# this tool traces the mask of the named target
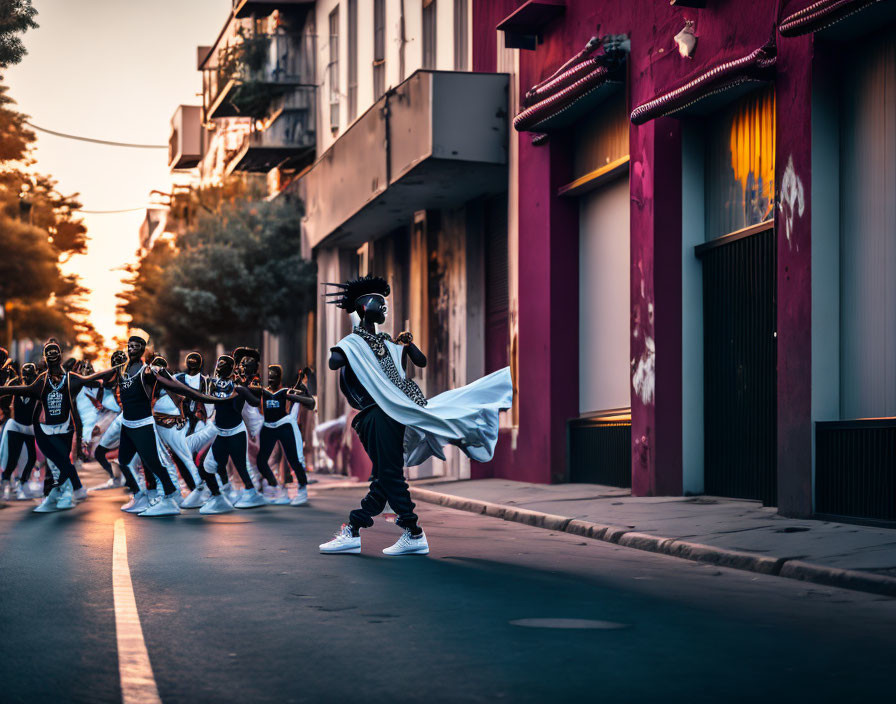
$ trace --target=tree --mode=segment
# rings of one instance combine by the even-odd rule
[[[87,230],[75,213],[81,206],[76,195],[62,195],[51,177],[34,172],[35,163],[30,151],[36,136],[24,125],[25,117],[13,108],[14,102],[7,94],[7,87],[0,84],[0,254],[0,300],[5,312],[5,327],[0,327],[0,339],[8,344],[13,336],[40,337],[54,335],[65,341],[89,347],[98,347],[102,341],[86,317],[88,313],[83,306],[83,299],[87,291],[76,277],[63,274],[59,265],[74,255],[86,252]]]
[[[315,309],[316,265],[301,257],[300,205],[293,201],[238,200],[233,202],[223,201],[215,211],[199,214],[195,224],[172,241],[160,240],[129,272],[130,290],[120,296],[119,312],[155,336],[160,345],[176,349],[252,343],[258,344],[262,331],[278,332],[286,322]]]
[[[20,62],[27,52],[19,35],[30,29],[39,27],[34,20],[37,11],[32,7],[31,0],[0,0],[0,67],[4,68]]]

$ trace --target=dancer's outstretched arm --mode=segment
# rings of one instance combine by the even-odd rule
[[[31,384],[23,385],[14,385],[0,386],[0,397],[9,396],[18,396],[36,398],[40,395],[40,391],[43,385],[43,379],[47,373],[45,371],[34,380]]]
[[[312,410],[315,408],[316,401],[312,396],[301,393],[295,393],[289,390],[286,394],[286,398],[293,403],[297,403]]]
[[[175,380],[167,370],[157,370],[151,367],[147,367],[163,387],[180,395],[186,397],[205,403],[214,404],[223,401],[230,400],[237,397],[235,392],[229,396],[220,398],[202,393],[190,387]]]

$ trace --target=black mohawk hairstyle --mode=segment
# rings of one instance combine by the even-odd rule
[[[323,285],[336,287],[340,290],[324,294],[331,299],[326,302],[350,312],[354,310],[355,303],[361,296],[372,294],[378,294],[385,297],[389,295],[391,290],[387,281],[379,276],[368,275],[342,283],[327,283]]]

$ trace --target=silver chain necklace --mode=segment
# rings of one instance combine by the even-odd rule
[[[419,387],[413,380],[401,376],[394,362],[385,345],[385,341],[391,341],[391,337],[386,333],[373,334],[359,326],[354,326],[353,332],[363,338],[373,352],[381,368],[389,380],[413,402],[422,407],[427,406],[427,401]]]

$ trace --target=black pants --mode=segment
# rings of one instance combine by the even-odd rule
[[[415,505],[412,500],[404,476],[404,463],[403,450],[405,426],[391,418],[379,406],[371,406],[357,415],[352,424],[373,464],[373,469],[369,492],[359,507],[350,513],[350,523],[353,529],[368,528],[373,525],[373,518],[384,510],[387,502],[397,514],[396,524],[415,533],[419,532],[417,525],[418,518],[414,512]]]
[[[2,477],[3,481],[9,481],[17,465],[23,448],[24,448],[27,454],[27,460],[22,473],[22,482],[27,482],[36,460],[35,441],[34,436],[10,430],[7,434],[8,448],[8,458],[7,465],[3,472]]]
[[[67,480],[71,480],[74,491],[80,489],[82,485],[76,470],[70,458],[72,446],[73,433],[72,429],[65,433],[48,435],[41,429],[40,424],[35,423],[35,438],[37,446],[48,460],[53,462],[60,472],[59,480],[54,486],[60,486]],[[47,487],[52,485],[45,481],[45,493],[47,493]],[[51,474],[48,467],[47,476]]]
[[[136,428],[132,428],[122,425],[118,460],[123,472],[133,459],[135,455],[139,456],[146,472],[146,481],[148,489],[155,489],[155,480],[152,475],[161,482],[164,492],[167,495],[177,490],[161,461],[158,454],[157,439],[154,425],[150,424]]]
[[[212,445],[211,450],[214,459],[218,466],[219,476],[223,471],[226,477],[226,469],[228,460],[232,460],[237,471],[246,489],[254,489],[247,467],[247,432],[243,431],[231,436],[217,436]]]
[[[276,486],[277,482],[268,462],[276,444],[279,440],[289,465],[296,476],[300,488],[307,486],[307,479],[304,467],[299,457],[292,424],[288,422],[273,428],[263,426],[260,431],[259,450],[256,459],[256,464],[260,472],[271,486]]]

